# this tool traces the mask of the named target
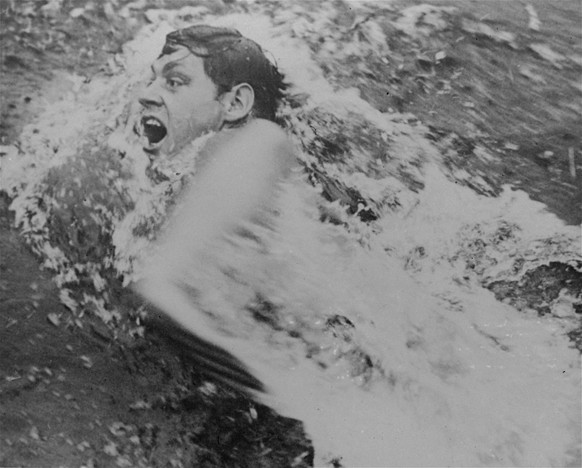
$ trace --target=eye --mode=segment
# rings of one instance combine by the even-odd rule
[[[176,77],[171,76],[166,78],[166,81],[167,85],[170,89],[174,89],[185,84],[183,79]]]

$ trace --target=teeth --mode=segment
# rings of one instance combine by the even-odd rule
[[[150,147],[150,148],[160,143],[167,135],[167,130],[164,124],[158,119],[154,116],[150,115],[151,116],[142,116],[139,128],[137,133],[146,138],[145,146]]]
[[[162,126],[160,122],[156,119],[152,118],[149,118],[144,122],[148,125],[156,126],[160,127]]]

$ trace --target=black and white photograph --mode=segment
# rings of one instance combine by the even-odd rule
[[[581,467],[582,451],[582,0],[0,0],[0,468],[214,468]]]

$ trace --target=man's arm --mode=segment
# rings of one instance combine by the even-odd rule
[[[270,202],[278,181],[288,169],[293,159],[290,143],[282,129],[270,122],[262,120],[256,120],[239,129],[231,130],[235,133],[212,146],[212,153],[208,155],[208,162],[198,175],[184,197],[178,215],[171,219],[161,245],[163,252],[172,268],[187,260],[183,254],[193,254],[206,248],[207,243],[251,216],[261,206]]]
[[[186,270],[216,237],[228,232],[241,222],[249,219],[256,210],[269,202],[275,192],[278,180],[290,169],[294,158],[290,143],[282,130],[271,122],[256,120],[240,129],[234,130],[234,134],[215,144],[205,167],[197,176],[192,186],[188,189],[179,212],[171,220],[165,233],[160,240],[158,261],[147,269],[143,280],[136,285],[136,289],[149,301],[187,330],[236,355],[235,340],[226,338],[217,333],[207,316],[197,310],[188,294],[180,285],[179,272]]]

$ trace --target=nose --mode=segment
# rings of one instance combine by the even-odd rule
[[[163,104],[162,100],[157,88],[156,83],[157,80],[149,84],[144,87],[138,96],[138,102],[144,107],[158,107]]]

